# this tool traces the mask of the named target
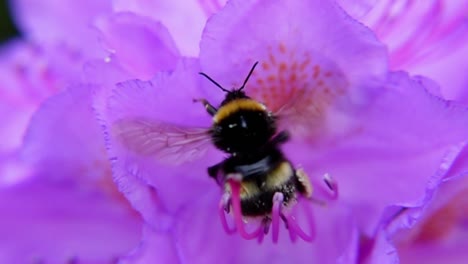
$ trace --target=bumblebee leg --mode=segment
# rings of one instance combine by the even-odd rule
[[[308,176],[303,169],[296,169],[296,177],[298,182],[297,187],[300,193],[306,198],[320,205],[324,206],[328,203],[326,201],[312,197],[313,191],[313,187]],[[332,201],[338,199],[338,185],[328,173],[323,176],[323,179],[328,189],[322,189],[324,188],[319,186],[320,190],[320,193],[325,193],[327,199]]]
[[[201,102],[207,111],[211,116],[213,116],[217,113],[217,109],[213,106],[205,99],[193,99],[194,102]]]
[[[284,130],[274,136],[271,140],[271,142],[273,145],[285,143],[290,139],[290,135],[288,131]]]
[[[225,178],[223,173],[222,172],[222,168],[223,162],[221,162],[219,163],[209,167],[207,169],[209,177],[213,178],[217,183],[218,185],[222,186],[224,183]]]

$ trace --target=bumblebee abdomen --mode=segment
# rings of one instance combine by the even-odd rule
[[[270,214],[272,210],[273,202],[272,200],[275,193],[279,192],[283,193],[285,206],[291,201],[295,199],[297,188],[297,183],[292,165],[287,161],[282,161],[276,166],[272,168],[262,177],[248,178],[241,183],[241,209],[244,216],[262,216]]]
[[[291,201],[295,199],[296,195],[296,183],[292,176],[289,181],[273,189],[261,192],[255,195],[241,198],[241,206],[242,214],[246,216],[256,217],[257,216],[264,216],[270,214],[272,210],[273,202],[273,197],[276,192],[281,192],[284,196],[284,204],[287,205]]]

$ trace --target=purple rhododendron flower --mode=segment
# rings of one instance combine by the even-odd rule
[[[112,93],[102,114],[110,139],[111,154],[115,164],[114,176],[128,197],[141,212],[153,228],[141,255],[150,254],[157,258],[194,262],[239,261],[255,259],[261,262],[271,261],[271,253],[277,261],[293,260],[300,263],[312,261],[333,262],[337,259],[348,263],[357,259],[356,249],[359,236],[373,236],[383,212],[389,205],[417,206],[425,202],[426,183],[439,181],[443,174],[436,173],[447,157],[455,156],[456,144],[466,139],[464,119],[466,109],[440,100],[427,92],[435,84],[423,78],[411,78],[400,72],[387,72],[385,51],[369,31],[346,15],[333,4],[312,1],[296,3],[274,2],[231,2],[208,21],[201,44],[199,67],[196,60],[182,60],[173,72],[159,74],[151,81],[130,81],[119,84]],[[217,215],[221,194],[210,179],[200,177],[199,172],[222,159],[217,151],[205,147],[201,141],[191,137],[201,131],[194,128],[210,126],[208,116],[200,105],[191,103],[193,99],[204,98],[211,102],[221,102],[223,94],[215,87],[201,84],[197,73],[201,70],[217,80],[223,80],[224,87],[239,87],[252,64],[258,60],[260,64],[247,84],[246,92],[274,112],[286,108],[284,123],[291,130],[292,142],[284,145],[287,156],[309,174],[316,187],[320,185],[320,175],[331,174],[340,187],[340,197],[323,208],[301,200],[296,208],[306,207],[303,212],[315,211],[314,217],[304,217],[299,210],[295,216],[300,228],[314,227],[317,231],[315,239],[321,242],[309,244],[293,244],[283,231],[277,242],[273,231],[273,244],[259,233],[257,237],[265,242],[260,246],[251,243],[238,225],[239,236],[227,236]],[[137,179],[155,187],[160,202],[156,211],[153,202],[142,200],[139,189],[127,184]],[[179,145],[178,137],[185,138],[185,145]],[[288,107],[287,102],[294,102],[298,108]],[[200,144],[194,149],[190,141]],[[163,242],[171,245],[157,248]],[[333,30],[325,26],[333,22]],[[170,163],[183,163],[176,166]]]
[[[446,1],[434,1],[418,8],[412,4],[399,10],[397,1],[317,1],[255,0],[208,1],[124,0],[75,3],[51,0],[38,2],[19,0],[12,3],[27,43],[19,41],[4,48],[5,81],[0,84],[1,97],[0,116],[9,117],[0,131],[10,141],[0,147],[1,207],[7,216],[0,221],[4,239],[0,240],[0,262],[157,263],[285,263],[381,263],[424,259],[419,252],[428,249],[445,254],[440,242],[463,243],[463,235],[447,237],[448,229],[464,234],[464,215],[454,213],[453,204],[462,206],[467,168],[466,150],[468,109],[464,106],[442,99],[440,95],[463,102],[465,91],[462,74],[454,70],[452,76],[435,68],[458,69],[464,60],[448,60],[450,49],[462,51],[464,23],[462,12],[440,12]],[[245,94],[264,105],[278,120],[278,131],[287,130],[291,139],[280,147],[304,183],[310,180],[312,197],[298,194],[297,200],[285,208],[281,194],[270,197],[273,205],[270,220],[244,218],[238,204],[242,191],[235,180],[209,179],[206,169],[227,157],[211,144],[208,131],[213,121],[201,103],[206,101],[218,107],[226,93],[198,74],[203,72],[228,90],[241,87],[255,62],[257,66],[245,85]],[[446,211],[452,216],[447,229],[436,226]],[[424,22],[434,14],[438,17],[448,16],[424,27]],[[425,74],[435,79],[441,86],[427,78],[396,70]],[[394,34],[402,26],[409,27],[408,34]]]
[[[79,82],[88,48],[70,45],[60,37],[41,40],[41,35],[26,41],[16,39],[2,48],[0,94],[2,125],[0,132],[4,140],[0,150],[0,190],[2,214],[1,227],[2,238],[0,242],[0,263],[111,263],[125,255],[139,243],[142,225],[141,219],[117,189],[113,181],[101,131],[95,119],[91,106],[91,88],[83,84],[68,88],[69,83]],[[37,20],[44,22],[43,17]]]

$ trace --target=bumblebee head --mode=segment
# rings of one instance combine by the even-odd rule
[[[259,62],[255,62],[247,76],[242,86],[238,89],[234,88],[231,90],[226,89],[223,87],[209,76],[206,74],[202,72],[198,73],[200,74],[209,80],[219,88],[223,91],[227,93],[224,100],[221,102],[220,106],[223,106],[232,101],[238,99],[247,99],[249,98],[245,93],[243,90],[245,87],[249,79],[258,63]]]
[[[215,146],[219,149],[229,153],[249,153],[254,152],[266,145],[270,139],[276,132],[276,124],[274,116],[268,111],[264,105],[250,98],[235,98],[221,106],[216,114],[213,118],[213,125],[211,131],[212,139]]]
[[[227,90],[220,85],[210,77],[204,73],[199,73],[208,79],[222,90],[227,93],[219,108],[213,117],[213,126],[211,132],[213,142],[217,148],[231,154],[240,153],[247,153],[256,151],[267,143],[276,131],[275,117],[268,111],[264,105],[248,97],[243,90],[258,63],[257,61],[251,69],[242,86],[237,89]]]

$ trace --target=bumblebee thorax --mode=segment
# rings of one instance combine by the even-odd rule
[[[220,149],[229,153],[238,153],[255,151],[266,144],[276,131],[275,120],[273,116],[264,105],[252,99],[246,97],[244,98],[238,98],[224,102],[213,117],[213,124],[212,133],[213,143]]]

